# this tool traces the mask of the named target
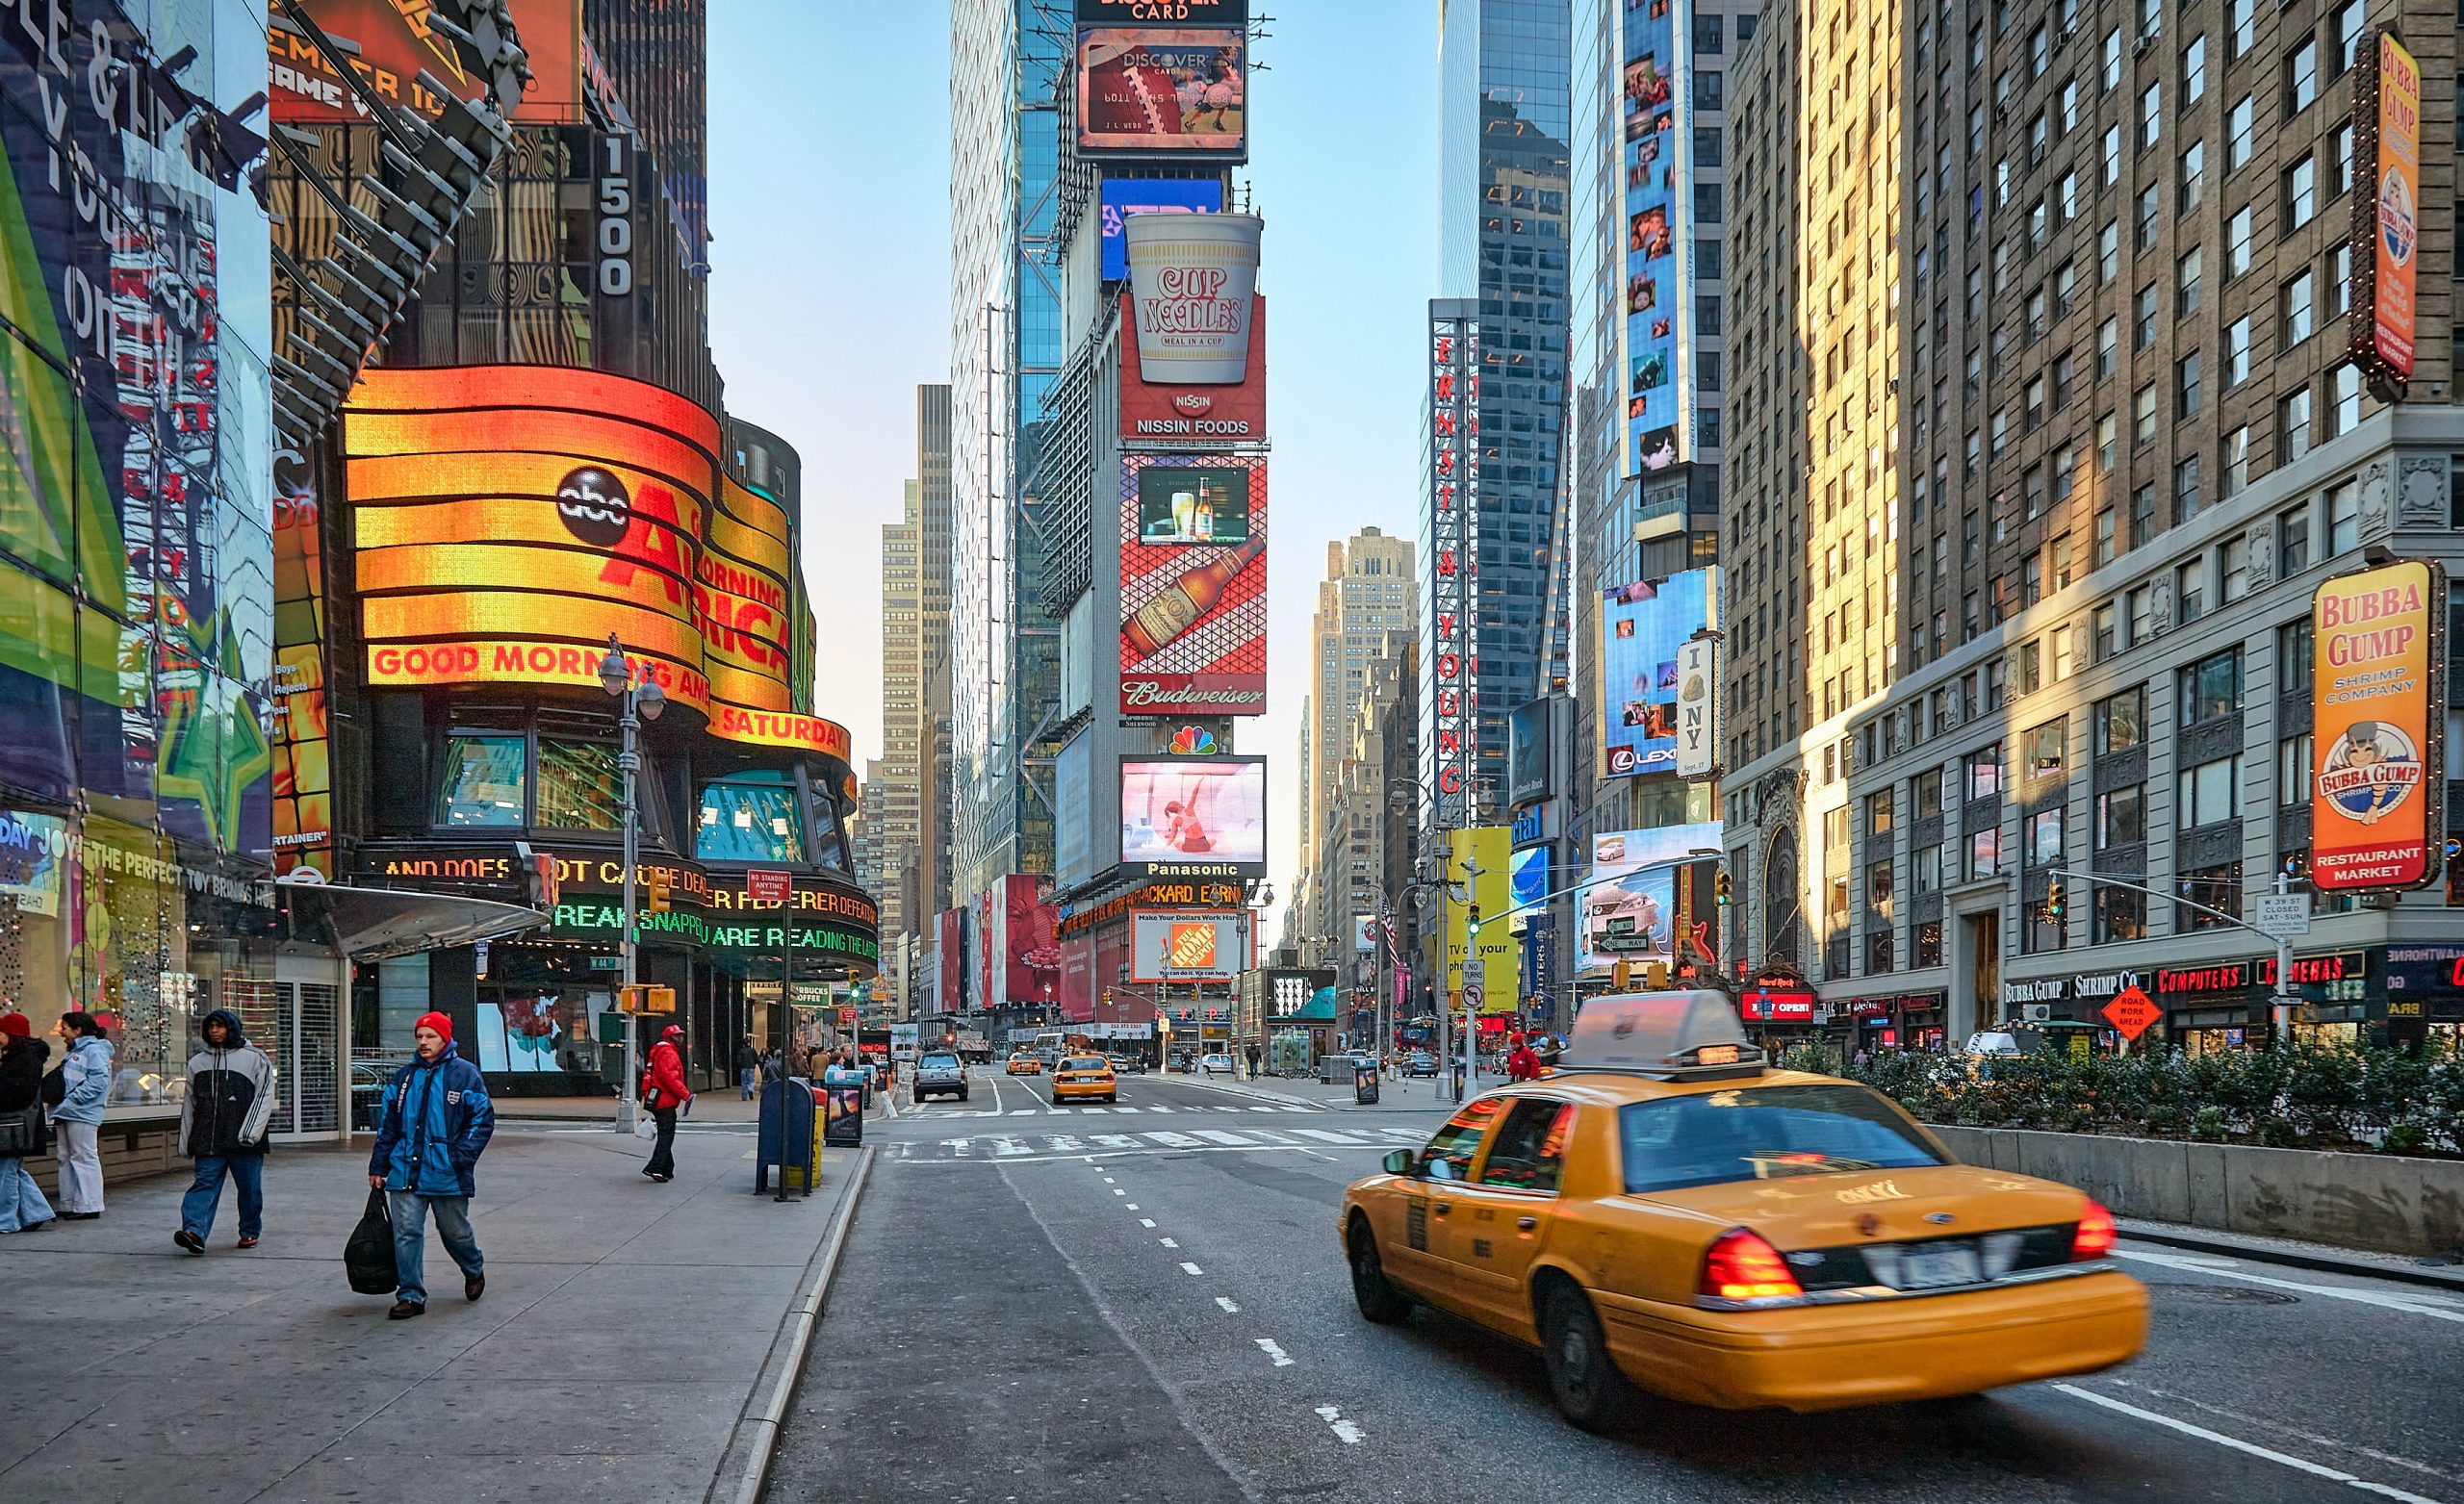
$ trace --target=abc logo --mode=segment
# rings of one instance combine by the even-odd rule
[[[570,472],[560,483],[557,496],[558,514],[567,529],[580,541],[598,548],[612,548],[625,537],[630,519],[629,497],[621,480],[606,470],[585,466]]]

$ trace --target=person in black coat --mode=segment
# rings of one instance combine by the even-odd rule
[[[49,1053],[47,1044],[33,1035],[30,1021],[20,1012],[0,1013],[0,1114],[23,1114],[38,1136],[42,1134],[43,1116],[38,1108],[43,1068]],[[55,1211],[24,1166],[23,1156],[0,1157],[0,1235],[31,1231],[52,1224]]]

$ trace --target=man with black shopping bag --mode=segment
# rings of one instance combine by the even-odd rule
[[[468,1217],[475,1163],[493,1134],[494,1113],[478,1069],[455,1054],[449,1018],[438,1011],[422,1015],[415,1028],[416,1058],[397,1073],[384,1093],[382,1124],[371,1158],[369,1185],[387,1191],[397,1267],[397,1301],[388,1313],[392,1320],[424,1315],[427,1293],[423,1283],[425,1221],[432,1211],[443,1245],[464,1276],[466,1300],[476,1301],[484,1291],[483,1259]]]

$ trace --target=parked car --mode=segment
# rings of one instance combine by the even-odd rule
[[[1221,1074],[1230,1075],[1235,1074],[1234,1061],[1228,1054],[1209,1053],[1199,1059],[1199,1070],[1206,1075]]]

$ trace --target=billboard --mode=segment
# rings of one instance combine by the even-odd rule
[[[2348,344],[2355,359],[2384,379],[2408,380],[2414,370],[2415,307],[2421,208],[2420,148],[2421,71],[2417,61],[2391,28],[2379,28],[2357,51],[2359,65],[2353,104],[2353,155],[2365,191],[2356,191],[2352,204],[2352,282]]]
[[[1083,26],[1078,29],[1075,98],[1078,151],[1082,157],[1133,156],[1246,160],[1246,37],[1243,29],[1211,27]]]
[[[1516,707],[1509,714],[1506,769],[1507,803],[1519,806],[1551,797],[1552,725],[1555,701],[1546,697]]]
[[[1150,382],[1237,386],[1247,378],[1263,220],[1255,215],[1219,214],[1201,216],[1137,216],[1124,224],[1124,242],[1142,380]]]
[[[1682,646],[1696,631],[1711,624],[1709,612],[1717,594],[1715,570],[1685,571],[1657,581],[1640,581],[1603,592],[1595,701],[1600,707],[1601,777],[1674,773],[1678,765],[1678,705],[1681,692],[1680,658]]]
[[[1266,857],[1266,760],[1261,757],[1176,757],[1147,760],[1124,760],[1120,768],[1120,861],[1147,876],[1243,877],[1263,874]]]
[[[1465,460],[1480,452],[1478,384],[1482,357],[1476,301],[1432,299],[1428,345],[1430,367],[1426,530],[1429,587],[1423,612],[1423,714],[1429,718],[1420,752],[1423,786],[1431,802],[1425,822],[1432,828],[1459,828],[1468,823],[1475,793],[1473,778],[1478,748],[1476,693],[1470,671],[1477,659],[1477,618],[1471,580],[1477,562],[1469,522],[1482,502],[1478,464]]]
[[[1249,968],[1251,926],[1247,910],[1142,910],[1132,913],[1131,981],[1141,982],[1230,981]]]
[[[1124,296],[1120,323],[1119,434],[1123,440],[1143,443],[1238,443],[1260,440],[1266,436],[1265,331],[1268,299],[1260,295],[1252,297],[1245,375],[1237,385],[1192,381],[1168,360],[1157,362],[1150,380],[1146,364],[1140,356],[1136,303]]]
[[[1123,456],[1120,494],[1120,587],[1119,709],[1124,714],[1175,716],[1197,713],[1253,715],[1265,712],[1267,665],[1266,456],[1254,454],[1191,455],[1133,454]],[[1242,541],[1201,540],[1145,542],[1146,499],[1151,492],[1177,527],[1183,493],[1189,494],[1192,528],[1199,497],[1222,500],[1224,518],[1242,529]],[[1218,473],[1218,489],[1204,493],[1188,477],[1206,471]],[[1150,468],[1167,473],[1151,488],[1143,477]],[[1233,488],[1224,477],[1245,477],[1245,487]]]
[[[402,5],[394,0],[299,0],[306,16],[353,58],[352,66],[380,102],[409,108],[431,119],[442,113],[443,103],[418,81],[423,69],[466,100],[475,100],[489,89],[488,76],[468,70],[455,44],[426,25],[427,5]],[[532,74],[511,117],[517,123],[581,124],[580,0],[507,0],[509,12]],[[359,99],[307,36],[289,23],[279,5],[270,13],[267,36],[271,89],[270,114],[276,122],[296,125],[366,124],[370,118]]]
[[[1690,212],[1686,205],[1690,159],[1690,36],[1669,0],[1625,8],[1622,93],[1624,196],[1624,312],[1622,358],[1626,374],[1624,473],[1630,476],[1674,465],[1688,443],[1681,380],[1681,322],[1689,315]]]
[[[1153,464],[1141,469],[1138,478],[1138,542],[1151,546],[1245,544],[1251,536],[1248,495],[1252,467],[1187,462],[1180,464]]]
[[[598,666],[611,633],[670,699],[706,716],[714,736],[850,760],[846,728],[793,708],[797,581],[792,525],[778,503],[720,474],[721,426],[698,404],[646,383],[595,371],[534,365],[369,370],[344,408],[343,447],[370,685],[420,687],[493,683],[599,687]]]
[[[1601,834],[1592,840],[1591,870],[1582,890],[1578,935],[1578,965],[1580,970],[1607,969],[1619,960],[1673,960],[1679,906],[1676,888],[1680,869],[1700,861],[1716,861],[1723,828],[1715,822]]]
[[[1446,874],[1450,889],[1445,897],[1446,983],[1450,999],[1457,1007],[1464,984],[1463,970],[1469,945],[1469,907],[1476,903],[1484,917],[1475,953],[1482,963],[1483,1012],[1513,1012],[1520,995],[1520,947],[1505,919],[1511,907],[1512,855],[1509,830],[1502,826],[1450,830]],[[1470,903],[1453,896],[1470,882]],[[1467,877],[1472,866],[1479,868],[1476,879]]]
[[[987,896],[983,909],[992,934],[985,949],[992,993],[988,1004],[1041,1004],[1057,1001],[1061,956],[1056,938],[1057,910],[1048,901],[1050,879],[1015,874],[1005,876]]]
[[[1220,178],[1172,179],[1143,177],[1110,177],[1103,180],[1099,190],[1099,272],[1104,280],[1118,280],[1128,276],[1124,226],[1125,217],[1142,214],[1214,214],[1223,212],[1224,188]]]
[[[1718,707],[1717,640],[1707,636],[1688,639],[1679,645],[1678,663],[1676,771],[1681,777],[1692,779],[1709,777],[1717,769]],[[1709,590],[1707,595],[1715,602],[1717,590]]]
[[[1513,907],[1536,918],[1536,907],[1549,892],[1551,846],[1538,846],[1514,851],[1510,864],[1510,897]]]
[[[1075,0],[1074,17],[1080,24],[1144,23],[1160,19],[1209,26],[1245,26],[1248,19],[1248,0]]]
[[[939,1012],[949,1013],[959,1012],[965,1000],[964,979],[966,970],[966,911],[953,908],[939,911],[936,917],[937,939],[934,949],[937,961],[933,1002]]]
[[[321,507],[303,459],[286,450],[273,501],[272,553],[274,671],[270,689],[273,701],[272,857],[276,877],[334,878],[329,716],[325,669],[326,599],[321,553]]]
[[[2315,892],[2419,889],[2438,878],[2443,851],[2446,578],[2436,562],[2412,560],[2340,574],[2321,584],[2315,597],[2313,711],[2317,767],[2311,800],[2311,877]]]

